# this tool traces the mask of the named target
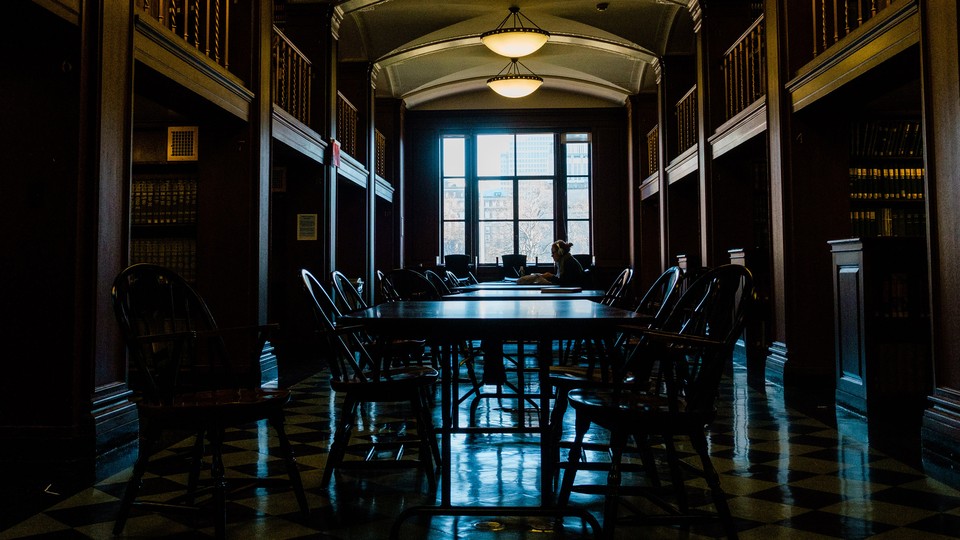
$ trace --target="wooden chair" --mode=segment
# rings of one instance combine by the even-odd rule
[[[441,296],[447,296],[453,293],[444,278],[432,270],[426,269],[423,274],[434,287]]]
[[[594,289],[594,273],[593,254],[572,254],[572,257],[578,261],[583,269],[584,276],[583,279],[583,288]]]
[[[603,359],[587,358],[581,363],[554,366],[550,367],[549,383],[555,390],[556,395],[550,418],[551,434],[559,459],[559,449],[562,444],[563,419],[568,407],[568,395],[570,391],[580,388],[604,388],[613,384],[623,363],[632,354],[637,354],[637,347],[636,332],[624,331],[613,337],[610,343],[598,342],[597,353]],[[679,267],[674,266],[666,270],[652,283],[635,309],[642,317],[638,322],[646,328],[661,328],[680,296],[683,273]]]
[[[502,278],[517,278],[524,273],[527,261],[527,256],[524,254],[505,254],[500,257],[502,268]]]
[[[318,337],[322,338],[331,374],[330,383],[333,391],[343,395],[342,406],[335,416],[336,422],[334,438],[321,479],[321,486],[327,486],[334,472],[347,467],[387,468],[416,467],[426,474],[432,492],[436,487],[435,469],[440,464],[440,454],[431,414],[427,405],[428,397],[438,379],[438,370],[425,366],[382,367],[383,363],[373,357],[359,337],[363,327],[342,324],[342,316],[331,298],[313,275],[305,268],[301,271],[302,285],[315,317]],[[391,403],[408,402],[415,425],[416,439],[398,437],[393,441],[383,432],[371,443],[363,444],[365,460],[344,460],[347,450],[352,447],[351,437],[359,405],[363,403]],[[375,459],[380,451],[391,451],[397,456],[402,455],[405,445],[411,441],[420,444],[416,460],[393,459],[383,460]]]
[[[623,269],[611,283],[601,299],[600,302],[606,305],[616,307],[621,307],[632,279],[634,271],[628,267]]]
[[[383,338],[372,336],[362,331],[358,331],[356,336],[371,352],[373,356],[381,359],[389,365],[394,363],[405,364],[417,364],[422,363],[426,356],[425,348],[426,344],[425,340],[417,339]],[[332,271],[331,276],[331,281],[333,285],[335,303],[342,314],[365,309],[369,306],[350,280],[341,271]],[[430,361],[435,364],[434,360]]]
[[[471,271],[473,266],[471,257],[466,254],[448,254],[444,256],[444,267],[446,271],[451,271],[459,278],[466,278]]]
[[[348,277],[340,271],[335,270],[330,273],[331,281],[335,294],[335,299],[341,312],[351,312],[366,309],[368,306],[359,291]]]
[[[211,455],[212,499],[216,514],[215,535],[224,538],[226,523],[226,484],[222,445],[225,429],[266,419],[276,432],[282,456],[301,511],[306,516],[308,508],[298,469],[284,427],[284,407],[290,400],[290,392],[283,388],[261,389],[259,360],[269,326],[220,330],[204,301],[191,286],[171,270],[153,264],[136,264],[122,271],[115,279],[111,293],[115,314],[130,356],[129,385],[134,392],[139,414],[141,443],[138,457],[125,490],[114,526],[114,534],[121,534],[135,500],[151,456],[165,444],[164,433],[196,433],[185,504],[136,502],[140,505],[163,509],[192,507],[196,494],[205,439],[208,443]],[[237,351],[247,353],[244,359],[230,353]]]
[[[451,292],[455,294],[458,290],[456,288],[469,281],[469,277],[460,278],[453,272],[448,269],[445,273],[445,281],[449,288]]]
[[[386,273],[380,270],[376,270],[377,296],[377,303],[399,301],[400,297],[387,275]]]
[[[585,339],[569,340],[563,346],[563,353],[562,364],[567,364],[583,362],[594,363],[600,358],[604,357],[601,344],[594,340]],[[599,302],[612,307],[621,307],[633,275],[633,269],[628,267],[621,271],[608,287]]]
[[[437,300],[441,298],[441,294],[430,280],[423,274],[410,268],[392,270],[386,274],[386,279],[396,293],[400,300]]]
[[[576,435],[564,470],[559,499],[560,506],[567,505],[571,491],[599,492],[605,495],[603,529],[604,536],[611,539],[618,524],[618,509],[621,497],[628,494],[642,495],[664,511],[663,515],[639,514],[633,517],[639,524],[669,522],[687,526],[702,519],[719,519],[728,537],[735,538],[737,534],[718,475],[710,459],[706,430],[714,418],[720,381],[725,367],[730,362],[736,342],[743,329],[755,298],[752,276],[743,265],[724,265],[707,272],[689,286],[660,328],[635,328],[642,336],[638,354],[625,364],[617,384],[603,388],[583,388],[570,391],[568,399],[576,414]],[[622,486],[623,454],[631,437],[648,458],[652,455],[650,440],[657,437],[662,443],[671,475],[672,490],[666,491],[656,482],[646,485]],[[608,471],[605,485],[576,485],[575,480],[578,469],[597,469],[596,464],[582,461],[584,437],[593,424],[610,432],[609,463],[602,463],[600,469]],[[710,514],[691,508],[686,496],[685,471],[705,478],[716,512]],[[673,441],[686,436],[698,456],[701,466],[697,468],[679,458]]]

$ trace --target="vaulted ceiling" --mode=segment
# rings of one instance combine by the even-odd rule
[[[339,28],[339,53],[341,62],[369,62],[375,65],[377,96],[403,99],[408,109],[518,108],[622,106],[629,95],[656,91],[655,63],[664,55],[691,53],[695,42],[692,20],[684,0],[615,0],[598,4],[595,0],[494,1],[488,0],[348,0],[336,3],[337,14],[343,18]],[[480,33],[494,29],[508,15],[510,6],[518,6],[523,14],[551,36],[544,48],[520,60],[524,65],[545,80],[542,87],[531,96],[515,99],[503,98],[487,88],[486,80],[500,72],[510,61],[488,50],[480,41]]]

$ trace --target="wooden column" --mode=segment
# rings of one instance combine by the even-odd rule
[[[368,66],[367,75],[368,83],[366,87],[366,123],[364,127],[366,138],[366,166],[368,174],[366,208],[366,241],[365,260],[363,268],[363,279],[368,285],[363,292],[368,302],[371,306],[374,302],[375,285],[376,223],[377,218],[376,209],[376,169],[377,151],[375,138],[376,126],[375,117],[376,103],[376,85],[380,67],[372,63]]]
[[[252,19],[251,33],[254,100],[252,104],[250,118],[251,162],[252,179],[251,184],[253,205],[252,212],[251,250],[255,257],[251,284],[258,292],[255,304],[256,320],[261,324],[267,323],[268,291],[268,273],[270,188],[272,128],[271,62],[273,6],[272,0],[260,0],[254,3],[255,15]]]
[[[664,74],[665,70],[669,71],[670,66],[665,64],[665,59],[661,57],[654,67],[657,75],[658,101],[658,123],[659,127],[658,146],[658,164],[660,216],[659,216],[661,236],[660,247],[660,265],[661,271],[672,265],[672,261],[669,228],[669,192],[666,168],[670,155],[668,142],[673,135],[671,128],[673,124],[669,120],[670,116],[668,112],[672,104],[668,103],[668,93],[666,89]]]
[[[338,6],[332,6],[326,20],[329,25],[325,30],[326,56],[323,60],[323,65],[319,70],[324,74],[326,114],[323,125],[325,139],[330,142],[330,153],[334,152],[333,143],[337,136],[337,72],[339,29],[343,16],[342,9]],[[336,267],[337,223],[337,206],[338,167],[332,155],[328,153],[324,170],[325,193],[322,243],[326,267],[321,271],[324,276]]]
[[[788,80],[789,70],[786,43],[781,37],[785,32],[785,13],[780,0],[764,0],[764,14],[766,27],[767,73],[768,161],[770,179],[771,233],[771,302],[773,330],[772,335],[773,341],[769,348],[766,369],[767,378],[783,383],[785,366],[788,360],[786,303],[789,271],[792,265],[792,252],[785,247],[792,242],[790,229],[787,225],[791,219],[788,201],[789,193],[785,188],[790,182],[791,159],[790,150],[790,100],[784,88],[784,82]]]
[[[925,411],[922,432],[924,467],[954,485],[960,486],[960,367],[960,312],[956,307],[960,294],[960,278],[956,270],[956,262],[960,256],[960,204],[960,156],[956,151],[957,135],[960,131],[960,44],[958,40],[958,10],[956,2],[949,0],[929,0],[921,3],[921,61],[924,105],[923,110],[924,139],[926,151],[928,232],[930,256],[931,321],[933,326],[933,355],[934,371],[933,392],[929,399],[931,406]]]
[[[81,408],[74,420],[82,442],[92,437],[94,456],[84,455],[83,459],[101,455],[136,437],[136,409],[128,398],[125,356],[109,293],[114,278],[126,263],[126,258],[120,247],[124,246],[127,187],[129,183],[130,131],[132,112],[132,68],[133,64],[130,4],[105,1],[82,1],[81,25],[80,152],[78,187],[77,257],[74,275],[76,286],[74,333],[76,349],[74,381],[76,397],[89,396],[89,403],[76,399]]]

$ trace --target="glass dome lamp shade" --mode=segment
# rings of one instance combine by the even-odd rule
[[[541,29],[528,18],[521,14],[518,7],[511,7],[509,13],[496,29],[481,34],[480,39],[485,46],[497,54],[511,58],[518,58],[531,54],[543,46],[549,40],[549,33]],[[513,20],[513,26],[507,26],[507,21]],[[524,18],[528,23],[532,26],[524,26]]]
[[[502,96],[510,98],[518,98],[528,96],[539,88],[543,84],[543,79],[533,73],[514,58],[499,74],[487,80],[487,85],[494,91]],[[518,66],[523,66],[529,73],[521,73]]]

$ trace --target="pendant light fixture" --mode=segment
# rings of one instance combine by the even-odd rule
[[[482,43],[492,51],[500,55],[510,58],[519,58],[531,54],[544,45],[549,38],[549,33],[541,29],[528,18],[520,13],[520,8],[515,6],[510,8],[510,12],[496,29],[481,34],[480,38]],[[508,21],[512,20],[512,26],[507,26]],[[530,26],[523,25],[525,19]]]
[[[510,98],[519,98],[529,95],[539,88],[543,84],[543,79],[535,74],[524,65],[519,62],[517,58],[512,58],[509,64],[505,67],[495,76],[487,80],[487,85],[494,91],[502,96]],[[526,74],[519,71],[522,66],[527,72]]]

